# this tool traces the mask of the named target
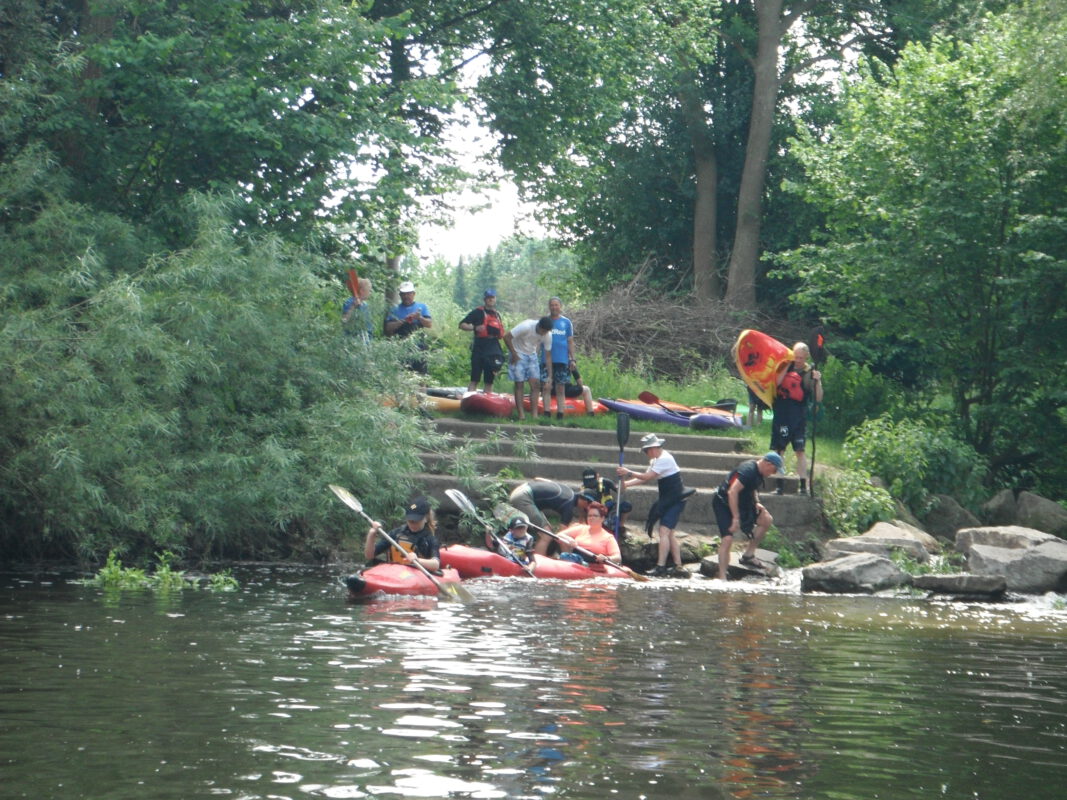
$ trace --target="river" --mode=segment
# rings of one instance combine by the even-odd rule
[[[585,584],[511,579],[467,583],[476,599],[468,605],[420,597],[347,606],[335,570],[264,565],[235,570],[243,586],[235,593],[109,594],[53,576],[0,574],[0,798],[44,798],[423,798],[781,798],[851,800],[934,798],[1057,800],[1067,795],[1067,617],[1053,597],[990,606],[926,602],[921,599],[801,595],[790,580],[771,588],[700,580]]]

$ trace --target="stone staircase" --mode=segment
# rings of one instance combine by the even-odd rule
[[[475,422],[446,418],[436,419],[437,430],[459,443],[465,440],[483,440],[492,435],[500,439],[494,453],[476,456],[479,473],[493,476],[506,468],[527,478],[539,477],[554,480],[576,488],[580,486],[582,471],[591,467],[614,481],[620,450],[615,432],[558,426],[522,426],[500,422]],[[660,434],[681,468],[685,485],[698,490],[688,503],[678,530],[698,535],[715,536],[718,532],[711,514],[711,495],[730,470],[755,452],[751,440],[712,434],[684,434]],[[796,494],[799,483],[794,475],[785,478],[785,495],[774,495],[774,478],[760,495],[780,531],[791,540],[800,541],[821,532],[822,524],[818,505],[809,497]],[[443,495],[445,488],[463,488],[452,474],[447,457],[428,453],[423,455],[424,473],[413,477],[423,490],[443,500],[443,512],[456,511]],[[642,533],[648,512],[657,495],[655,484],[625,489],[624,498],[634,506],[627,523],[630,532]],[[648,465],[638,446],[642,432],[638,422],[633,427],[624,455],[626,467],[643,471]],[[525,459],[516,454],[515,435],[532,434],[536,439],[536,459]],[[510,489],[519,484],[519,479],[507,479],[502,482]],[[476,491],[467,493],[478,500]]]

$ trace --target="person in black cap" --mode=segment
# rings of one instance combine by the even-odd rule
[[[440,570],[439,543],[435,534],[435,518],[428,498],[420,495],[409,503],[405,511],[405,523],[389,533],[402,549],[399,553],[387,540],[378,538],[378,534],[384,526],[376,520],[370,528],[366,537],[364,551],[365,557],[369,563],[385,553],[388,562],[412,564],[418,562],[429,571],[434,572]]]
[[[603,526],[614,533],[616,526],[616,515],[615,505],[617,488],[615,482],[601,476],[595,469],[587,468],[582,475],[583,492],[589,492],[595,501],[603,504],[608,510],[608,515]],[[626,518],[633,506],[627,501],[622,501],[619,511],[622,517],[619,521],[620,529],[625,526]]]
[[[489,288],[484,291],[483,305],[469,312],[459,324],[460,329],[473,332],[470,380],[468,387],[469,392],[476,391],[479,381],[484,381],[484,390],[487,394],[492,391],[495,378],[505,362],[501,341],[505,332],[501,318],[496,309],[497,296],[495,289]]]
[[[486,534],[486,544],[487,548],[509,558],[508,548],[523,565],[529,563],[534,555],[535,537],[528,532],[528,519],[519,513],[508,518],[505,532],[501,539],[506,547],[502,550],[487,532]]]

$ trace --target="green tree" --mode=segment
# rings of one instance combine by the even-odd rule
[[[1063,415],[1067,317],[1061,299],[1067,286],[1064,187],[1067,183],[1067,150],[1063,133],[1064,95],[1035,94],[1029,103],[1019,91],[1030,84],[1029,67],[1034,49],[1065,47],[1063,24],[1033,28],[1021,14],[989,20],[985,30],[970,43],[938,38],[929,46],[909,46],[893,70],[875,61],[848,90],[842,119],[826,137],[801,134],[794,148],[807,169],[807,179],[795,187],[824,212],[829,220],[824,240],[780,256],[799,282],[798,300],[835,322],[851,326],[873,340],[913,343],[921,348],[933,373],[950,395],[960,430],[1002,479],[1033,484],[1036,471],[1059,470],[1049,444],[1067,441]]]
[[[457,307],[464,308],[468,306],[468,292],[466,274],[466,270],[462,257],[455,269],[454,280],[454,289],[452,295],[453,300]]]

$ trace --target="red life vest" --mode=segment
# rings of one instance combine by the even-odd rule
[[[475,328],[475,338],[503,338],[504,332],[502,321],[498,313],[494,310],[487,310],[482,306],[477,309],[483,311],[484,323],[484,333],[478,333],[476,325]]]
[[[802,404],[805,400],[805,394],[803,384],[803,374],[790,367],[779,385],[777,394],[779,398],[791,400]]]

